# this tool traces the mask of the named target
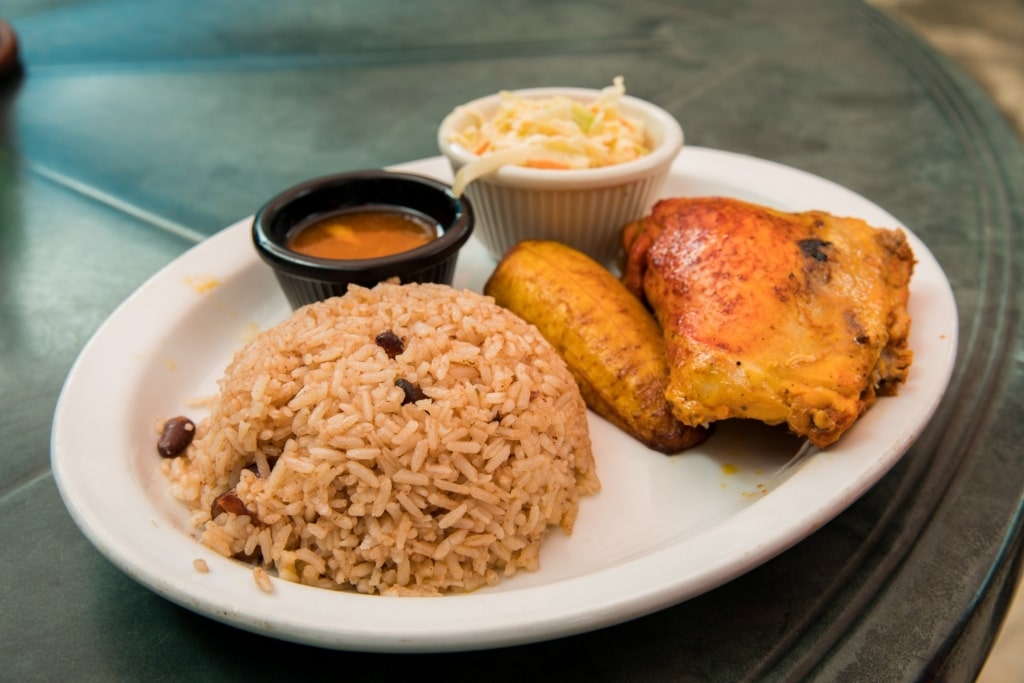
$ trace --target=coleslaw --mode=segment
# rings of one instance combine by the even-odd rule
[[[472,121],[469,125],[451,134],[449,140],[479,157],[458,170],[453,183],[453,191],[458,197],[471,182],[506,165],[515,165],[541,169],[578,169],[595,168],[631,161],[649,153],[643,122],[620,112],[617,105],[625,93],[624,80],[620,75],[590,103],[563,96],[544,98],[526,98],[510,91],[500,91],[498,110],[488,118],[481,111],[465,106],[456,109]]]

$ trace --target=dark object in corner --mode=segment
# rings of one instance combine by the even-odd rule
[[[18,43],[17,37],[11,25],[7,21],[0,20],[0,81],[20,71],[20,66]]]

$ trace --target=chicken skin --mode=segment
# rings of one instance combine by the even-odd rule
[[[623,234],[626,257],[623,280],[653,311],[664,333],[671,374],[666,394],[678,420],[692,427],[730,418],[751,418],[771,424],[786,423],[791,431],[822,448],[834,443],[880,395],[892,395],[906,378],[913,356],[907,345],[910,325],[907,305],[914,258],[903,231],[875,228],[858,219],[839,217],[820,211],[787,213],[729,198],[667,199],[656,204],[649,216],[626,227]]]

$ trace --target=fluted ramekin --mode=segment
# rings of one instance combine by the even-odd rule
[[[566,170],[532,168],[508,165],[472,181],[465,190],[474,208],[476,219],[475,234],[496,260],[518,242],[529,239],[543,239],[563,242],[606,264],[614,263],[619,253],[621,230],[628,222],[641,218],[656,200],[674,159],[682,149],[684,138],[682,127],[670,113],[649,102],[626,95],[617,102],[620,111],[643,122],[650,152],[634,160],[596,168]],[[500,94],[493,94],[458,107],[445,118],[438,129],[437,144],[455,172],[479,157],[451,140],[453,133],[466,127],[472,121],[466,109],[476,110],[486,117],[496,111],[500,103]],[[547,98],[563,96],[584,101],[593,101],[602,92],[596,89],[549,87],[514,91],[523,98]]]

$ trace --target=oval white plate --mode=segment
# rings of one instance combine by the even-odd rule
[[[51,458],[55,479],[71,515],[93,544],[128,575],[178,604],[235,626],[283,639],[342,649],[401,652],[464,650],[532,642],[590,630],[646,614],[712,589],[773,557],[832,519],[888,471],[924,428],[948,384],[957,345],[957,314],[951,288],[938,263],[920,239],[909,235],[917,260],[911,294],[913,368],[898,397],[882,398],[837,445],[783,469],[801,444],[781,430],[741,422],[722,424],[708,443],[672,458],[646,449],[592,414],[591,427],[603,492],[583,501],[574,535],[553,531],[541,551],[542,568],[474,593],[436,598],[392,598],[327,591],[276,580],[271,594],[256,587],[249,567],[214,554],[196,541],[182,505],[170,499],[155,450],[157,419],[182,413],[202,417],[188,400],[215,392],[215,381],[246,337],[283,319],[290,311],[272,276],[252,250],[247,218],[202,242],[155,275],[120,306],[89,341],[68,376],[54,415]],[[662,195],[726,195],[790,210],[822,209],[894,228],[900,222],[873,203],[829,181],[774,163],[720,151],[688,147],[678,156]],[[473,239],[461,255],[455,284],[479,291],[495,264]],[[450,180],[448,165],[439,157],[401,165],[405,169]],[[202,574],[192,567],[194,559],[205,558],[211,571]]]

